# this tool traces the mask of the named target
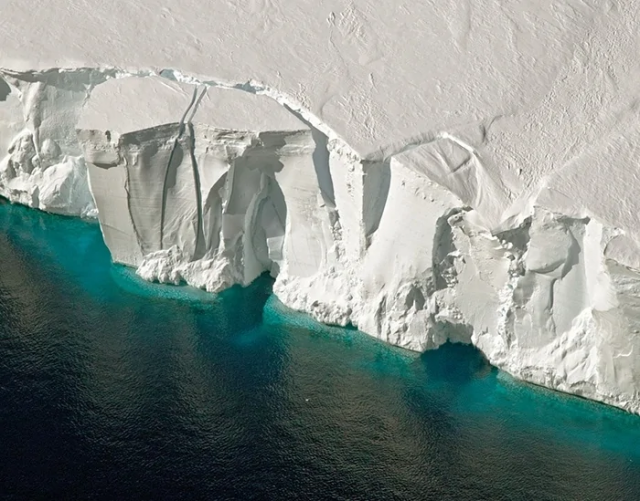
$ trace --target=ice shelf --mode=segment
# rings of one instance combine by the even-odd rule
[[[42,2],[28,12],[15,0],[5,0],[0,11],[0,196],[51,212],[98,218],[113,260],[135,267],[143,278],[171,283],[188,283],[215,293],[236,283],[247,284],[265,271],[276,277],[274,291],[285,304],[328,323],[354,326],[390,343],[414,350],[433,349],[448,340],[474,344],[497,366],[522,379],[640,413],[640,211],[638,82],[640,58],[636,53],[640,3],[632,2],[518,0],[477,5],[461,1],[405,2],[216,2],[203,10],[201,2],[157,0],[107,3],[86,0],[81,8],[61,0]]]

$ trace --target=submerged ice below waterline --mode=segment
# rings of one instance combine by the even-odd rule
[[[270,293],[271,281],[263,278],[247,288],[232,288],[207,302],[190,297],[165,299],[157,291],[179,294],[186,289],[150,285],[114,271],[96,225],[35,212],[16,206],[0,205],[0,441],[0,482],[9,500],[39,496],[105,499],[155,498],[409,500],[639,499],[640,493],[640,430],[637,417],[607,407],[516,382],[491,367],[470,346],[452,345],[421,355],[392,348],[358,332],[324,326],[282,307]]]

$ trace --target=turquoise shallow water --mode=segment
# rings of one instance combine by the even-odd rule
[[[640,500],[640,418],[608,407],[523,384],[494,369],[471,347],[452,345],[421,355],[389,347],[356,331],[320,326],[304,315],[287,311],[270,293],[271,281],[264,277],[248,288],[235,288],[215,297],[187,288],[168,287],[141,282],[127,269],[112,265],[96,225],[0,203],[0,499],[173,499],[508,500]]]

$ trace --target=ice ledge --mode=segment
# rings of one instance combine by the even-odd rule
[[[569,197],[576,170],[606,159],[607,141],[518,194],[506,187],[487,151],[494,147],[482,122],[447,131],[420,134],[395,147],[364,158],[296,100],[256,82],[230,83],[192,77],[173,70],[135,72],[88,68],[21,73],[0,69],[0,149],[7,154],[0,161],[0,193],[13,201],[46,210],[88,217],[97,215],[114,260],[136,267],[144,279],[175,283],[186,282],[214,293],[236,283],[247,284],[265,270],[276,276],[274,291],[287,306],[310,313],[322,322],[355,326],[388,342],[414,350],[433,349],[448,340],[475,343],[493,364],[524,380],[640,412],[640,333],[640,263],[636,232],[611,195],[589,203]],[[632,179],[627,189],[638,188]]]

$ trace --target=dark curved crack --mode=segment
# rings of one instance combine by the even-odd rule
[[[0,78],[0,102],[5,101],[7,98],[11,93],[11,88],[7,82],[4,79]]]
[[[197,223],[196,244],[193,259],[196,260],[202,258],[206,252],[206,248],[204,236],[203,219],[203,207],[202,200],[201,183],[197,161],[195,155],[195,135],[193,126],[191,122],[189,122],[187,127],[189,138],[188,137],[189,152],[194,180],[196,198],[197,218]]]
[[[166,216],[166,206],[168,186],[171,172],[171,168],[174,163],[175,156],[178,151],[183,134],[185,130],[185,121],[189,113],[202,98],[204,96],[204,92],[198,97],[198,88],[195,87],[191,99],[181,118],[179,123],[178,134],[174,140],[171,152],[165,169],[165,173],[163,183],[159,237],[159,249],[164,249],[164,228]],[[201,228],[201,211],[199,211],[198,228]],[[193,145],[191,144],[190,153],[193,159]],[[190,118],[193,119],[193,112]],[[191,143],[193,142],[193,138],[191,138]],[[183,160],[181,156],[180,161]]]

